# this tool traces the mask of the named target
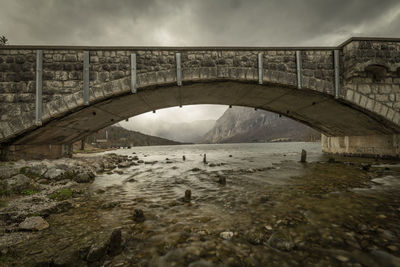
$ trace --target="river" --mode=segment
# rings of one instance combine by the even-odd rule
[[[124,244],[122,253],[105,261],[105,266],[344,266],[399,266],[400,246],[400,168],[396,162],[370,159],[330,157],[323,154],[319,143],[284,143],[196,145],[141,147],[104,152],[138,157],[137,165],[100,174],[86,189],[88,195],[70,210],[64,213],[51,215],[48,219],[50,229],[37,233],[20,247],[20,253],[26,253],[26,259],[49,257],[56,251],[65,254],[115,228],[122,229]],[[307,150],[307,163],[299,163],[301,149]],[[191,198],[184,197],[187,190],[191,190]],[[202,161],[205,153],[207,164]],[[26,248],[35,245],[35,250]],[[141,212],[134,217],[135,210]]]

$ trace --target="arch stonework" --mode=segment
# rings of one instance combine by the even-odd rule
[[[324,133],[322,141],[324,151],[348,154],[398,156],[397,136],[400,132],[400,79],[398,71],[400,64],[400,41],[393,39],[369,39],[353,38],[338,47],[265,48],[223,47],[206,48],[198,47],[34,47],[6,46],[0,48],[0,142],[4,158],[56,157],[71,154],[71,143],[102,128],[135,115],[166,107],[194,104],[220,104],[246,106],[273,111],[302,122]],[[37,49],[43,53],[41,77],[42,81],[42,111],[39,125],[35,113],[37,105]],[[85,50],[89,55],[88,77],[89,81],[89,105],[84,104],[84,66]],[[383,65],[387,70],[379,81],[372,79],[367,66]],[[132,94],[132,78],[137,81],[134,86],[137,92]],[[339,61],[335,61],[335,49],[339,55]],[[134,54],[136,63],[133,69],[132,54]]]

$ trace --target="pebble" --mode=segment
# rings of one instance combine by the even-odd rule
[[[336,259],[342,262],[346,262],[349,261],[349,258],[345,256],[341,255],[337,255],[339,256],[336,256]]]
[[[268,225],[265,225],[265,229],[266,229],[270,231],[273,229],[272,226]]]
[[[226,232],[221,232],[220,235],[220,237],[226,240],[230,240],[233,236],[234,235],[233,232],[225,231]]]

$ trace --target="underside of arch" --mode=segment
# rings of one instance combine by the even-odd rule
[[[87,107],[82,107],[58,118],[53,119],[42,126],[32,130],[12,140],[7,144],[17,147],[52,145],[63,145],[70,144],[81,139],[86,136],[108,126],[130,117],[154,110],[176,106],[200,104],[217,104],[253,107],[278,113],[303,123],[319,131],[327,136],[351,136],[390,135],[400,133],[400,129],[392,123],[345,102],[336,100],[332,96],[314,91],[304,90],[286,86],[270,85],[260,85],[253,83],[246,83],[230,81],[204,82],[187,83],[183,86],[168,85],[151,87],[139,89],[136,94],[125,93],[93,104]],[[173,117],[170,122],[175,122]]]

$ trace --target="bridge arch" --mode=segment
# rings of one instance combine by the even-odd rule
[[[0,49],[0,114],[0,144],[5,152],[24,150],[28,147],[39,146],[66,146],[100,129],[124,119],[149,111],[168,107],[197,104],[219,104],[245,106],[272,111],[302,122],[319,131],[330,138],[356,136],[393,136],[400,133],[400,91],[397,71],[400,55],[400,43],[396,40],[373,40],[353,39],[339,47],[309,48],[236,48],[230,47],[208,48],[191,47],[187,48],[91,47],[8,47]],[[40,126],[35,121],[34,107],[39,107],[36,89],[39,83],[42,87]],[[388,61],[386,54],[378,50],[385,46],[394,57]],[[36,61],[39,57],[42,61],[40,66]],[[379,81],[370,78],[377,76]],[[364,41],[372,44],[363,45]]]

